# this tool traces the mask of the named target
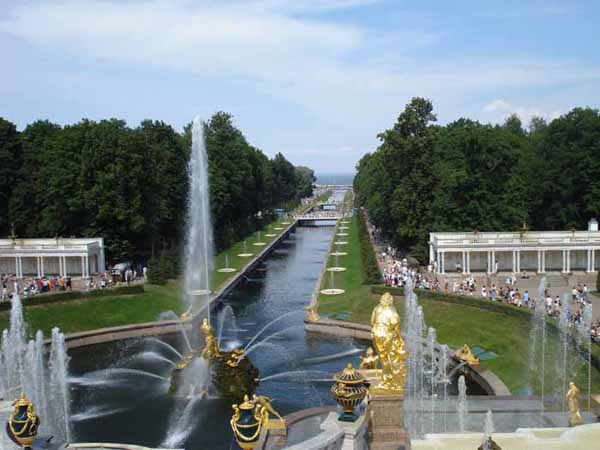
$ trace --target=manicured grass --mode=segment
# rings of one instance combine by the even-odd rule
[[[163,286],[146,285],[144,293],[135,295],[98,298],[59,304],[38,306],[30,308],[25,308],[25,320],[28,325],[28,331],[31,336],[40,328],[47,337],[53,327],[57,326],[65,333],[138,323],[150,322],[156,320],[161,312],[172,310],[178,314],[182,312],[179,283],[173,282]],[[8,327],[9,317],[8,313],[2,313],[0,317],[0,330]]]
[[[331,296],[320,294],[318,298],[318,310],[320,314],[334,318],[356,321],[358,315],[361,321],[370,317],[370,308],[372,304],[370,293],[370,286],[363,284],[362,266],[360,254],[360,242],[358,236],[357,217],[352,217],[348,225],[349,229],[343,231],[348,232],[348,236],[338,237],[340,223],[336,228],[334,241],[348,241],[347,245],[338,246],[334,244],[331,249],[348,253],[348,255],[338,257],[338,264],[348,270],[341,272],[334,272],[334,287],[346,290],[344,294]],[[330,272],[325,272],[320,289],[331,288]],[[336,258],[328,255],[327,267],[336,266]],[[354,318],[350,319],[348,315]]]
[[[281,235],[289,225],[281,225],[282,220],[278,219],[270,223],[261,230],[254,233],[242,241],[237,243],[228,249],[216,255],[214,262],[215,268],[212,279],[212,291],[217,290],[227,281],[237,275],[240,269],[242,268],[257,255],[270,243]],[[237,269],[236,272],[223,273],[217,270],[226,266],[226,259],[227,258],[229,267]],[[267,244],[264,246],[254,246],[253,244],[259,241],[259,231],[260,233],[260,241]],[[237,255],[244,253],[253,253],[252,257],[240,257]],[[277,236],[268,237],[264,234],[274,234]],[[275,230],[274,228],[284,228],[284,230]],[[246,243],[246,248],[244,248],[244,240]]]

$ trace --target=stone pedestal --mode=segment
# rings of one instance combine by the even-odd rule
[[[405,430],[404,423],[403,395],[384,392],[377,392],[377,390],[373,390],[370,395],[369,405],[367,413],[369,418],[369,448],[372,450],[410,450],[410,438]]]

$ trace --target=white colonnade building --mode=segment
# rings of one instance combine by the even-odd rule
[[[81,276],[86,277],[104,271],[105,267],[104,245],[103,238],[65,238],[43,239],[0,239],[0,274],[15,274],[19,279],[28,276],[42,277],[51,275],[66,276]]]
[[[457,263],[463,273],[482,272],[489,274],[504,272],[518,273],[522,271],[542,273],[551,272],[571,273],[575,271],[592,272],[600,270],[600,233],[597,220],[593,219],[589,222],[587,231],[533,231],[511,232],[436,232],[430,233],[429,247],[431,264],[436,263],[438,273],[456,272]]]

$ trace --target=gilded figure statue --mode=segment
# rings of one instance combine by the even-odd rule
[[[205,337],[205,346],[203,350],[201,355],[203,358],[208,360],[220,357],[221,356],[216,338],[215,339],[214,331],[209,322],[207,318],[204,318],[201,325],[201,330]]]
[[[373,311],[371,319],[373,345],[378,354],[382,372],[382,378],[381,382],[377,387],[384,390],[389,390],[402,394],[404,391],[404,383],[407,371],[406,361],[408,357],[408,353],[405,349],[404,342],[401,335],[401,321],[400,316],[393,303],[393,299],[392,295],[388,293],[384,293],[380,299],[379,305]]]
[[[309,322],[317,322],[321,319],[316,309],[316,305],[310,305],[306,307],[307,312],[306,319]]]
[[[471,366],[477,366],[480,364],[480,360],[474,356],[470,348],[465,344],[459,349],[455,352],[455,356],[460,360],[465,362]]]
[[[270,414],[277,418],[281,421],[285,421],[281,415],[273,408],[272,403],[272,398],[265,396],[261,396],[253,395],[254,402],[260,405]]]
[[[566,400],[567,400],[570,413],[569,422],[569,426],[574,427],[572,426],[582,425],[584,422],[582,417],[580,413],[579,398],[580,391],[577,386],[573,382],[569,382],[569,389],[566,395]]]
[[[378,367],[379,356],[375,354],[375,353],[372,347],[368,347],[365,356],[361,358],[360,369],[366,370],[370,370],[377,369]]]

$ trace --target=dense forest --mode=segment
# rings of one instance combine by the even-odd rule
[[[121,120],[113,119],[96,122],[85,119],[73,125],[60,126],[48,121],[36,121],[20,132],[12,122],[0,119],[0,236],[41,237],[101,236],[105,238],[108,259],[113,261],[154,255],[166,252],[174,254],[180,250],[185,220],[188,185],[187,168],[191,142],[191,124],[180,134],[165,122],[146,120],[134,129]],[[262,217],[277,207],[294,205],[301,197],[311,196],[314,175],[311,169],[293,166],[280,152],[271,160],[263,152],[249,144],[240,130],[235,127],[229,114],[220,112],[205,123],[205,135],[208,154],[215,239],[218,248],[223,248],[255,229]]]
[[[576,108],[549,123],[537,117],[525,128],[517,116],[511,116],[501,125],[485,124],[462,118],[445,126],[437,125],[432,103],[424,98],[414,98],[400,115],[393,127],[377,136],[381,142],[377,150],[364,156],[359,162],[354,183],[358,204],[366,208],[372,223],[396,246],[407,251],[421,262],[427,262],[429,231],[489,231],[527,229],[543,230],[566,229],[585,229],[589,218],[600,216],[600,113],[594,109]]]

